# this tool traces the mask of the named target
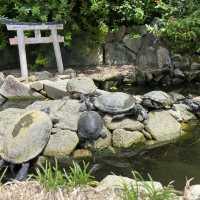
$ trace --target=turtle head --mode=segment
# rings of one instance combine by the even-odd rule
[[[141,105],[140,104],[136,104],[135,108],[136,116],[138,121],[144,121],[148,119],[148,113],[146,109]]]
[[[105,137],[106,139],[107,135],[105,131],[103,129],[100,133],[100,137],[104,139]]]
[[[80,109],[81,112],[86,111],[90,111],[95,110],[94,106],[93,102],[94,104],[95,97],[87,95],[82,95],[81,98],[81,102],[83,103]]]

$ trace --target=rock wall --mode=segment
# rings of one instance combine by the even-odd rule
[[[196,55],[182,54],[177,54],[172,52],[169,47],[167,48],[165,44],[157,39],[152,34],[148,33],[145,26],[136,26],[129,28],[123,27],[117,32],[108,34],[105,44],[101,46],[92,44],[84,34],[75,38],[72,42],[72,47],[62,47],[63,60],[65,67],[72,66],[95,66],[108,65],[109,66],[136,65],[136,82],[140,83],[153,82],[166,85],[173,84],[180,84],[184,82],[190,82],[192,81],[199,82],[200,74],[200,56]],[[19,66],[17,48],[9,48],[4,52],[0,51],[1,59],[0,65],[1,69],[8,66],[13,67]],[[55,60],[52,51],[50,56],[49,54],[50,65],[55,66]],[[136,31],[139,35],[134,34]]]

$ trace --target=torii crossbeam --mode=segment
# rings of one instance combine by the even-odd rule
[[[57,30],[62,30],[63,28],[63,24],[49,23],[44,23],[46,24],[40,23],[27,23],[23,22],[16,23],[18,22],[13,22],[10,20],[6,20],[5,23],[9,31],[16,31],[17,33],[17,37],[11,38],[9,40],[11,45],[18,45],[20,61],[21,73],[22,77],[27,78],[28,76],[28,71],[26,53],[25,45],[28,44],[34,44],[49,43],[53,43],[56,59],[58,71],[59,73],[63,73],[64,69],[63,64],[60,47],[59,43],[64,42],[64,37],[58,35]],[[41,34],[41,30],[50,30],[52,34],[48,37],[42,37]],[[35,35],[35,37],[27,37],[24,35],[24,31],[34,31]]]

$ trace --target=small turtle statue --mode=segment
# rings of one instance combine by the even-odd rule
[[[52,127],[52,122],[48,115],[44,112],[40,111],[28,111],[18,118],[12,127],[12,128],[8,130],[5,134],[4,139],[3,149],[0,153],[2,159],[0,162],[0,168],[5,164],[10,164],[11,166],[18,165],[22,165],[21,169],[18,172],[15,179],[20,181],[25,179],[27,176],[28,170],[30,166],[30,161],[39,155],[43,150],[47,143],[48,143]]]
[[[173,104],[173,101],[171,96],[166,93],[162,91],[153,91],[149,92],[145,94],[144,94],[142,102],[142,105],[148,108],[153,109],[154,109],[171,108]]]
[[[136,116],[137,120],[142,121],[146,120],[148,117],[147,111],[144,109],[142,105],[138,104],[136,99],[132,96],[128,94],[120,92],[112,92],[114,93],[103,94],[99,96],[91,98],[93,99],[89,101],[85,101],[86,107],[91,110],[92,110],[96,109],[103,112],[104,113],[108,113],[113,115],[113,119],[119,119],[124,117],[127,115],[132,115]]]
[[[104,125],[102,118],[97,112],[93,111],[84,111],[80,116],[78,123],[78,136],[80,140],[81,143],[83,143],[87,142],[92,143],[96,140],[101,137],[104,138],[106,137],[106,135],[103,131],[103,123]]]
[[[95,85],[93,80],[89,78],[85,77],[81,78],[73,78],[68,81],[67,86],[67,91],[72,98],[78,99],[82,99],[85,97],[83,96],[91,95],[95,94],[97,87]]]

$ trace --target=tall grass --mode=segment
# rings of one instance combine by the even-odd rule
[[[90,175],[88,168],[89,163],[85,164],[87,163],[83,162],[83,168],[81,168],[81,167],[78,163],[74,162],[73,161],[73,165],[70,168],[70,170],[68,174],[65,172],[65,176],[67,180],[68,185],[72,187],[80,186],[85,185],[89,185],[93,184],[95,179],[94,177]]]
[[[8,168],[6,167],[0,174],[0,185],[2,185],[3,181],[4,178]]]
[[[41,166],[41,167],[36,169],[36,174],[32,176],[48,190],[56,190],[65,186],[72,187],[80,186],[85,185],[92,184],[95,180],[93,176],[92,177],[88,171],[88,164],[85,164],[85,162],[83,162],[83,167],[81,167],[78,163],[74,162],[67,173],[65,169],[59,169],[57,160],[55,160],[55,166],[52,166],[51,162],[46,161],[45,166]]]
[[[48,190],[55,190],[66,185],[66,181],[65,176],[63,172],[63,171],[58,168],[58,163],[56,159],[55,164],[55,166],[52,166],[50,162],[46,161],[45,166],[41,166],[41,167],[36,169],[36,174],[32,176]]]
[[[170,183],[166,186],[164,186],[162,190],[157,190],[155,186],[154,182],[151,176],[149,175],[148,174],[149,180],[148,182],[145,182],[143,178],[139,173],[134,171],[133,174],[133,176],[136,182],[134,185],[129,186],[126,184],[123,185],[122,191],[122,199],[125,200],[137,200],[141,199],[148,200],[174,200],[178,199],[178,198],[175,193],[175,191],[173,187],[172,182]],[[143,188],[143,190],[140,189]]]

